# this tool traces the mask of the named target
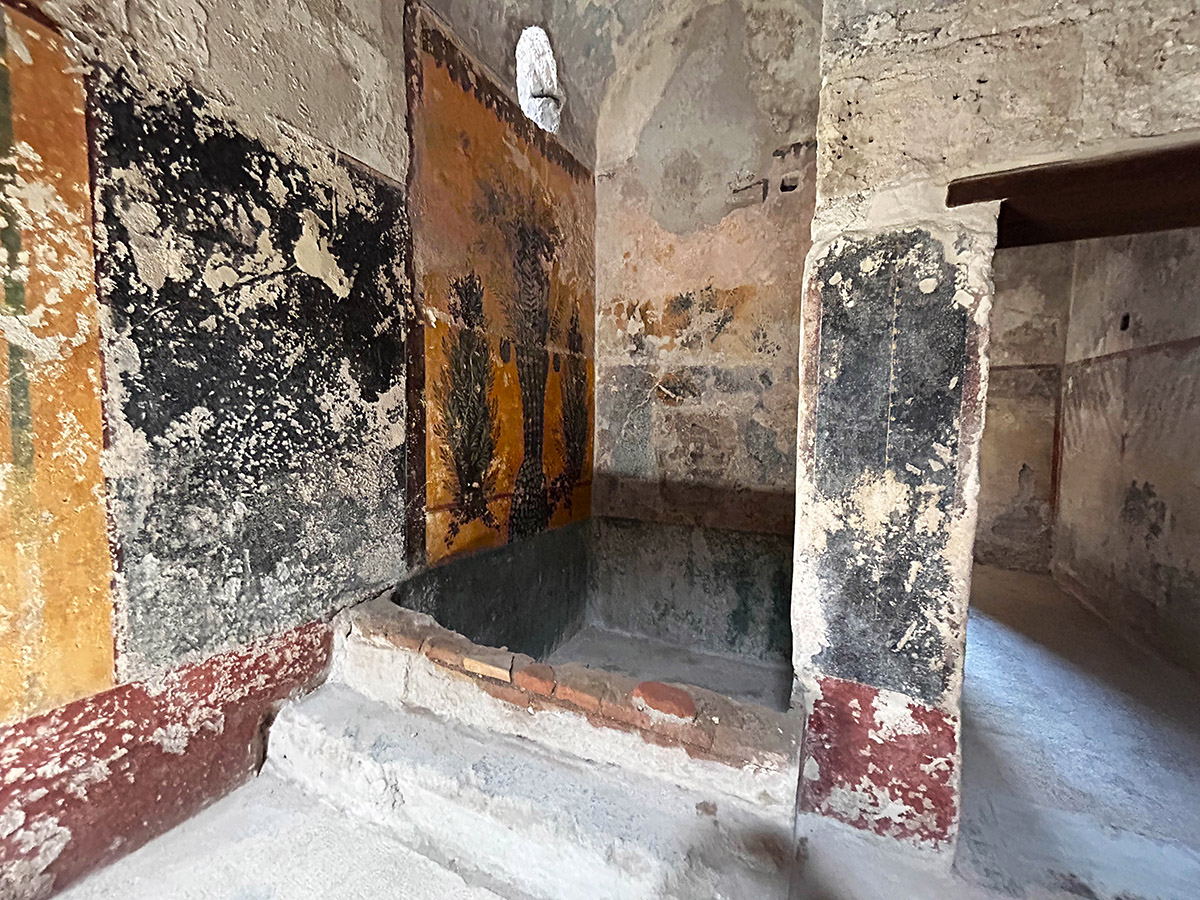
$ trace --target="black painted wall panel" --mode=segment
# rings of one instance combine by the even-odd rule
[[[121,73],[101,72],[91,84],[90,100],[95,132],[100,295],[109,312],[104,331],[107,372],[106,419],[111,445],[106,456],[115,543],[120,554],[119,641],[130,671],[165,665],[326,615],[333,609],[395,583],[404,571],[404,332],[409,303],[405,270],[410,247],[403,189],[332,152],[286,132],[272,150],[231,123],[219,109],[188,87],[170,95],[146,96]]]
[[[814,470],[817,501],[850,512],[829,534],[819,564],[829,643],[815,661],[825,674],[898,691],[936,704],[948,686],[951,653],[939,624],[946,620],[949,579],[945,557],[957,481],[958,435],[967,352],[968,312],[956,300],[956,267],[946,259],[942,244],[924,231],[914,229],[857,239],[841,239],[815,271],[821,302],[819,382]],[[890,479],[902,500],[880,524],[855,512],[865,508],[865,494]]]

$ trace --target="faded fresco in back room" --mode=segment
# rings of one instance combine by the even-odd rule
[[[418,24],[419,87],[413,112],[414,144],[413,210],[417,282],[423,292],[426,396],[426,556],[431,563],[461,552],[502,545],[587,517],[590,509],[593,371],[592,361],[594,200],[591,174],[548,134],[537,129],[463,52],[431,24]]]
[[[285,128],[268,140],[248,137],[232,124],[227,111],[188,88],[167,95],[142,92],[123,71],[99,73],[92,96],[97,139],[101,295],[108,309],[106,415],[112,438],[105,460],[122,563],[117,602],[121,674],[134,675],[310,621],[396,582],[405,572],[405,329],[410,310],[406,271],[409,240],[402,188]]]
[[[0,722],[19,718],[92,693],[112,684],[111,563],[107,541],[101,468],[102,424],[100,389],[99,318],[94,279],[84,89],[77,63],[59,36],[20,13],[5,9],[0,39],[0,256],[4,293],[0,311]]]

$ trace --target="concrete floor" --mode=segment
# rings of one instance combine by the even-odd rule
[[[798,824],[806,862],[792,877],[793,900],[1000,900],[1198,900],[1200,893],[1200,686],[1195,678],[1123,642],[1043,577],[976,567],[964,686],[962,831],[952,871],[944,858],[929,859],[830,821],[804,815]],[[95,900],[99,897],[285,900],[313,897],[496,900],[496,895],[406,848],[391,830],[342,812],[269,773],[143,849],[62,895],[70,900]],[[592,632],[554,656],[580,660],[594,659],[636,674],[722,687],[711,680],[715,671],[735,689],[755,674],[743,669],[731,680],[726,663],[629,642],[617,653],[612,635]],[[529,864],[554,868],[562,858],[535,859],[537,850],[527,849]],[[455,727],[432,719],[430,728]]]
[[[342,812],[303,791],[296,783],[265,773],[248,784],[131,855],[98,872],[58,896],[65,900],[264,900],[317,900],[328,897],[356,900],[503,900],[492,891],[466,883],[460,876],[403,845],[390,831],[366,821],[349,818]]]
[[[551,664],[570,662],[616,672],[639,679],[691,684],[740,700],[752,702],[780,711],[788,710],[792,687],[792,675],[790,662],[767,663],[745,658],[698,652],[656,640],[603,629],[593,625],[588,625],[556,649],[547,661]]]
[[[963,694],[963,808],[957,867],[966,876],[1017,897],[1055,888],[1067,895],[1091,898],[1200,898],[1200,680],[1125,642],[1044,577],[979,566],[975,567]]]

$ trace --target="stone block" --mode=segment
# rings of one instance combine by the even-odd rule
[[[475,646],[464,654],[462,665],[465,670],[474,674],[502,682],[510,682],[513,663],[513,654],[507,650]]]
[[[556,679],[555,671],[551,666],[536,662],[526,656],[514,657],[512,672],[512,683],[522,689],[548,698],[554,694]]]
[[[906,180],[925,178],[939,182],[1033,157],[1073,150],[1080,140],[1084,71],[1083,33],[1079,25],[1067,24],[1049,28],[1027,28],[918,51],[909,46],[875,48],[835,62],[824,78],[818,134],[818,182],[824,199],[850,195]]]

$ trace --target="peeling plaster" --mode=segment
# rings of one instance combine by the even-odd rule
[[[991,247],[965,235],[949,241],[915,229],[872,236],[849,234],[813,251],[808,301],[821,303],[819,359],[812,362],[819,381],[807,389],[801,413],[802,433],[793,600],[794,661],[803,686],[810,691],[821,672],[898,691],[932,705],[957,703],[977,476],[960,441],[978,441],[984,376],[968,368],[969,343],[980,340],[989,296],[977,274]],[[964,294],[972,303],[968,310],[959,303]]]
[[[329,658],[332,637],[328,626],[309,625],[283,635],[145,681],[122,685],[0,730],[0,881],[5,897],[27,900],[49,896],[92,869],[131,851],[250,777],[261,760],[260,727],[285,697],[314,685],[322,677]]]
[[[801,809],[827,815],[864,830],[934,848],[945,847],[952,841],[958,820],[958,718],[923,706],[906,696],[832,678],[823,678],[808,716],[800,798]]]
[[[113,517],[123,562],[117,580],[121,671],[131,675],[208,653],[317,616],[396,582],[404,571],[404,324],[411,313],[405,267],[409,247],[403,193],[397,186],[296,134],[269,147],[238,132],[219,106],[190,91],[143,95],[122,72],[104,72],[93,101],[99,136],[100,284],[104,300],[109,445],[104,454],[105,472],[114,488]]]

